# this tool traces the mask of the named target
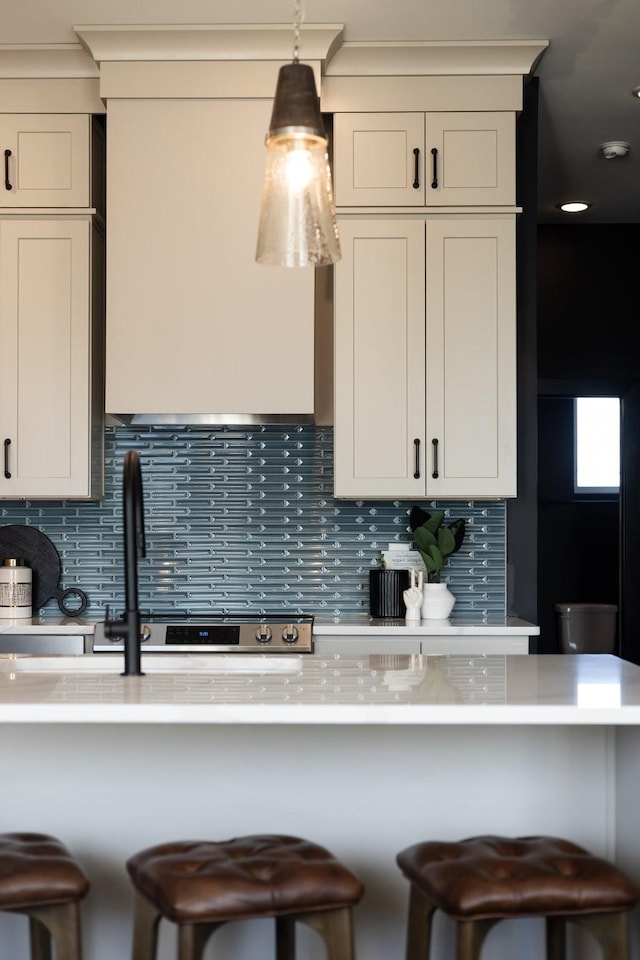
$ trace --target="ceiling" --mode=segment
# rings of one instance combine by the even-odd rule
[[[344,40],[477,40],[523,39],[550,40],[550,44],[534,72],[540,78],[538,186],[538,214],[540,222],[625,223],[640,222],[640,101],[630,93],[640,82],[640,0],[396,0],[391,4],[384,0],[305,0],[305,19],[310,22],[344,23]],[[0,0],[0,58],[3,45],[30,43],[67,43],[77,41],[72,26],[84,24],[286,23],[292,21],[294,0],[108,0]],[[623,158],[605,159],[599,145],[612,139],[630,142],[630,152]],[[565,198],[587,199],[593,206],[585,213],[569,217],[556,207]]]

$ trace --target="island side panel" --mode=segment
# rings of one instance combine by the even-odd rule
[[[256,832],[293,833],[326,845],[361,877],[367,892],[356,912],[357,955],[373,960],[402,957],[408,888],[395,863],[395,854],[406,845],[428,838],[454,839],[481,833],[562,835],[607,856],[613,815],[606,778],[609,762],[606,729],[595,727],[395,727],[197,726],[7,725],[0,740],[0,760],[4,773],[0,785],[1,829],[51,832],[68,844],[87,870],[93,887],[84,912],[88,960],[114,960],[128,954],[131,934],[131,896],[124,865],[128,856],[146,846],[171,839],[221,839]],[[229,925],[220,934],[215,955],[223,960],[264,958],[266,925],[262,923]],[[500,954],[533,960],[542,954],[542,926],[537,920],[497,927],[491,935]],[[23,918],[2,917],[5,956],[18,955],[24,933]],[[172,931],[164,929],[158,960],[174,960]],[[324,953],[314,934],[303,931],[311,960],[324,960]],[[451,927],[444,921],[435,930],[438,943],[450,942]],[[589,950],[580,949],[581,960],[590,957]]]
[[[635,726],[617,728],[610,733],[615,739],[615,854],[617,863],[640,883],[640,837],[639,822],[640,762],[640,736]],[[632,924],[631,947],[631,957],[640,956],[640,910],[636,910]]]

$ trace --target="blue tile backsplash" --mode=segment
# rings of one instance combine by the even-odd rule
[[[115,614],[124,606],[122,526],[122,465],[126,449],[139,450],[143,475],[147,557],[139,561],[141,609],[161,612],[176,610],[219,613],[291,611],[333,617],[369,612],[368,570],[378,565],[380,553],[391,541],[411,542],[407,513],[417,501],[346,501],[333,499],[333,430],[327,426],[218,428],[157,426],[141,428],[107,427],[105,434],[105,498],[99,502],[0,501],[1,524],[29,524],[47,534],[62,557],[62,587],[79,586],[89,595],[88,615],[101,616],[107,603]],[[506,509],[504,501],[419,501],[425,510],[444,509],[450,518],[465,517],[468,529],[461,549],[449,559],[443,574],[456,598],[455,617],[479,618],[506,615]],[[43,612],[58,612],[53,599]]]

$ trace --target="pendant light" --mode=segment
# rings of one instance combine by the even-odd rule
[[[312,67],[299,63],[299,49],[302,0],[295,0],[293,62],[280,67],[269,130],[266,137],[267,157],[256,256],[258,263],[275,266],[321,266],[330,264],[341,258],[333,198],[328,152],[328,139],[323,125]]]

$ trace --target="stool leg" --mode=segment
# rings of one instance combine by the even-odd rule
[[[276,917],[275,923],[276,931],[276,960],[295,960],[295,918],[283,916],[284,917]]]
[[[161,916],[156,907],[140,894],[136,892],[134,906],[134,922],[132,960],[155,960],[157,948],[158,928]]]
[[[32,960],[52,960],[51,939],[48,930],[43,924],[29,916],[30,955]]]
[[[499,922],[501,918],[492,919],[465,921],[456,921],[456,960],[480,960],[482,946],[487,935],[491,928]]]
[[[546,917],[546,952],[547,960],[565,960],[566,952],[566,925],[564,917]]]
[[[628,912],[619,912],[621,913],[597,914],[567,917],[567,919],[589,932],[599,943],[602,949],[602,960],[626,960],[629,956]]]
[[[407,925],[406,950],[405,952],[406,960],[428,960],[430,953],[431,932],[433,915],[437,906],[413,884],[410,889]]]
[[[208,941],[213,932],[223,924],[217,923],[200,923],[198,924],[182,924],[178,926],[178,960],[201,960]]]
[[[352,923],[351,907],[345,907],[331,910],[319,911],[296,915],[295,920],[305,924],[316,930],[322,937],[325,944],[328,960],[354,960],[354,941]]]
[[[51,960],[51,942],[54,946],[56,959],[65,960],[82,960],[80,916],[80,908],[77,902],[45,906],[22,911],[29,915],[30,921],[31,953],[33,960]]]

